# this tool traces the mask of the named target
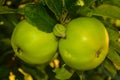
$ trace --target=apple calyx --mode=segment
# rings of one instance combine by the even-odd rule
[[[55,36],[64,38],[66,35],[65,36],[66,28],[61,24],[56,24],[54,28],[53,27],[53,32],[55,35]]]

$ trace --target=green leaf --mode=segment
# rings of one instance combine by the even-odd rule
[[[0,66],[0,79],[2,79],[6,77],[8,77],[10,71],[9,67],[4,66]]]
[[[62,14],[62,10],[63,6],[62,4],[62,0],[45,0],[46,4],[50,10],[54,13],[58,21],[59,19],[60,18]]]
[[[69,9],[79,0],[64,0],[65,6],[68,10]]]
[[[91,11],[91,12],[92,15],[103,16],[101,17],[105,16],[111,18],[120,19],[120,8],[116,6],[106,4],[102,4],[104,5],[101,5]]]
[[[110,47],[111,45],[113,49],[120,54],[120,42],[116,41],[110,41]]]
[[[104,5],[105,4],[108,4],[115,5],[120,7],[120,0],[103,0]]]
[[[25,15],[26,20],[31,24],[36,26],[37,28],[38,26],[38,30],[39,29],[46,32],[52,32],[53,28],[56,23],[56,21],[51,17],[50,16],[45,8],[42,4],[26,4],[26,5],[24,9]]]
[[[17,11],[15,9],[9,8],[6,6],[0,6],[0,14],[6,14],[11,13],[15,13]]]
[[[0,0],[0,6],[2,6],[5,1],[6,0]]]
[[[56,74],[56,76],[54,76],[58,79],[63,80],[69,79],[73,74],[74,73],[69,71],[63,66],[60,68],[56,68],[53,70]]]
[[[103,63],[104,68],[111,74],[114,76],[117,74],[117,71],[113,65],[109,60],[105,60]]]
[[[5,36],[10,38],[13,30],[15,26],[19,21],[19,15],[17,14],[1,14],[0,17],[0,21],[3,23],[0,27],[0,32],[2,35],[2,32]]]
[[[119,32],[116,28],[112,26],[113,27],[108,27],[106,28],[108,32],[109,36],[109,39],[114,41],[118,40],[119,36],[120,36]]]
[[[116,41],[110,41],[110,46],[109,51],[107,56],[109,60],[110,60],[114,63],[112,64],[115,64],[119,66],[120,66],[120,42]]]
[[[84,0],[85,4],[86,5],[90,6],[94,3],[96,3],[94,2],[98,0]]]
[[[23,65],[21,67],[25,72],[29,74],[36,80],[47,80],[46,77],[46,75],[37,69],[36,68],[35,66]]]
[[[114,63],[118,65],[120,65],[120,57],[118,53],[111,47],[110,47],[107,57],[107,58],[113,62]]]
[[[91,11],[91,10],[88,6],[85,6],[81,7],[78,9],[77,14],[81,16],[89,16],[89,14]]]

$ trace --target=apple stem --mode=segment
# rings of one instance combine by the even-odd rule
[[[80,79],[81,80],[83,80],[83,72],[79,75]]]
[[[79,76],[80,80],[84,80],[85,79],[84,72],[85,71],[77,71],[77,73]]]

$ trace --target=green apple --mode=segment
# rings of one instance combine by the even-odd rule
[[[11,43],[14,51],[17,57],[18,57],[25,62],[26,62],[30,64],[42,64],[50,61],[54,55],[57,49],[58,43],[57,39],[56,38],[52,32],[50,33],[45,32],[38,29],[37,27],[30,24],[25,20],[22,21],[16,25],[15,29],[14,29],[11,39]]]
[[[98,19],[94,18],[84,17],[80,17],[82,18],[77,18],[70,21],[66,27],[66,38],[64,38],[60,39],[59,44],[59,48],[60,54],[65,63],[69,66],[75,69],[80,70],[88,70],[93,69],[100,65],[106,57],[107,53],[108,53],[109,43],[109,37],[106,29],[102,22],[101,23]]]

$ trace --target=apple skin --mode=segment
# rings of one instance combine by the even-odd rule
[[[11,39],[11,44],[16,55],[18,57],[25,62],[31,64],[43,64],[49,62],[55,54],[56,50],[57,50],[58,42],[56,38],[52,32],[51,33],[47,33],[40,30],[35,26],[34,26],[30,24],[25,20],[22,21],[16,25],[16,26],[13,32]]]
[[[83,17],[79,18],[77,18],[70,21],[66,27],[66,38],[62,38],[59,42],[59,48],[60,54],[65,63],[72,68],[79,70],[83,70],[82,71],[86,70],[90,70],[95,68],[101,64],[104,60],[105,59],[108,52],[109,46],[109,37],[106,29],[104,25],[100,21],[95,18]]]

